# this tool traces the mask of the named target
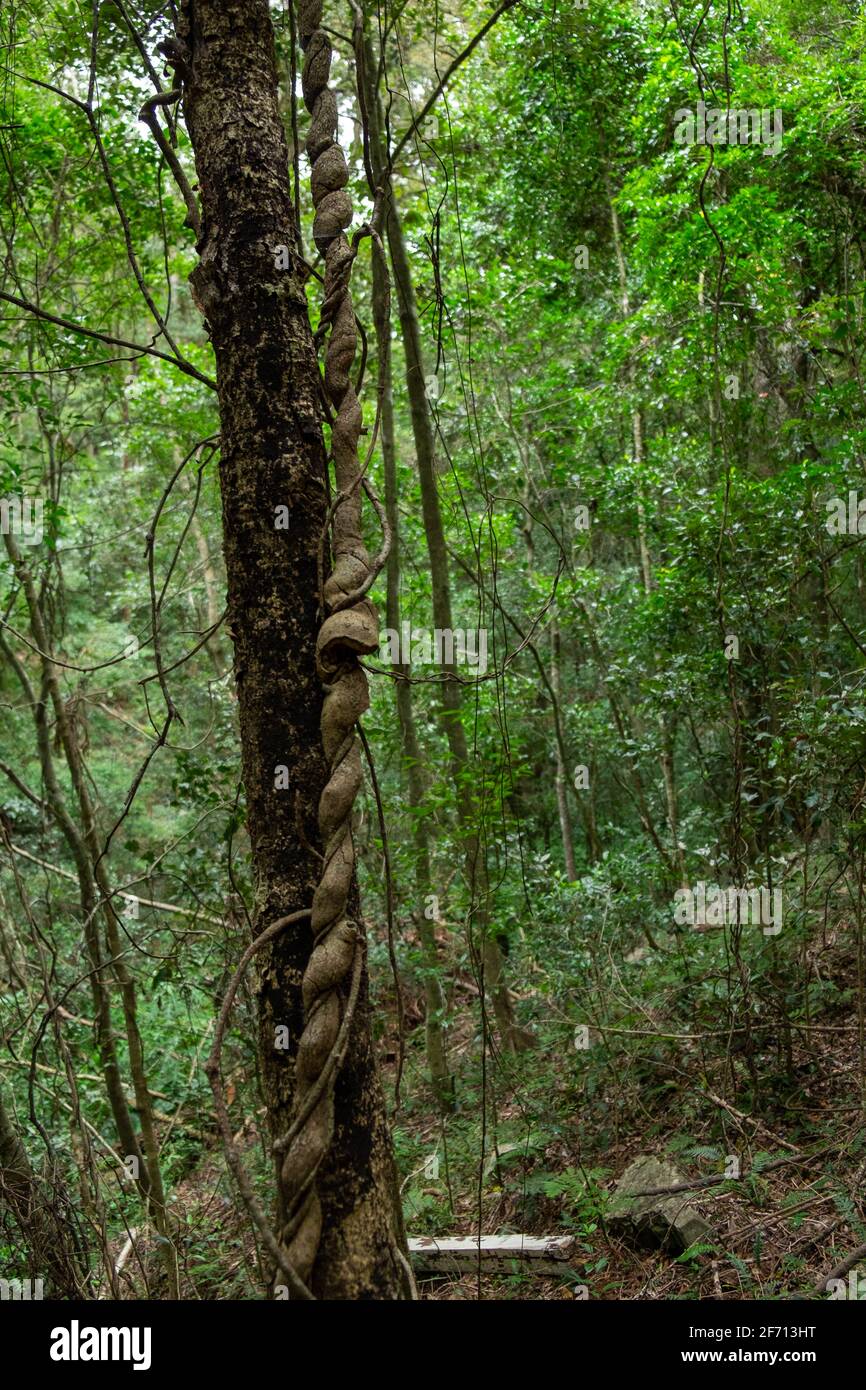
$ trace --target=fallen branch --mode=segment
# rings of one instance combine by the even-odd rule
[[[664,1187],[640,1190],[630,1194],[634,1197],[668,1195],[707,1188],[724,1183],[736,1182],[742,1180],[728,1177],[724,1174],[716,1174],[708,1177],[692,1180]],[[759,1177],[780,1167],[795,1165],[806,1165],[827,1154],[830,1150],[830,1146],[826,1146],[810,1154],[798,1154],[794,1157],[778,1159],[764,1165],[759,1169],[753,1169],[740,1177]]]
[[[115,1277],[120,1275],[134,1247],[134,1243],[138,1233],[136,1228],[132,1228],[129,1234],[128,1238],[115,1263],[114,1268]]]
[[[222,919],[197,908],[187,908],[176,905],[148,899],[125,891],[117,890],[114,895],[126,901],[132,901],[154,910],[182,915],[190,918],[199,919],[219,926],[223,925]],[[13,853],[56,875],[77,883],[77,875],[41,859],[20,847],[10,843],[9,847]]]
[[[861,1244],[818,1281],[813,1292],[817,1294],[826,1294],[827,1286],[832,1280],[841,1279],[857,1264],[866,1257],[866,1244]]]

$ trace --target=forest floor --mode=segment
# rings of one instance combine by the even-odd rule
[[[864,1238],[863,1178],[866,1173],[862,1098],[857,1085],[863,1073],[861,1020],[849,1006],[825,1008],[805,1029],[795,1028],[781,1067],[779,1039],[754,1052],[752,1069],[744,1056],[704,1058],[695,1039],[662,1041],[651,1053],[613,1048],[591,1071],[573,1047],[572,1031],[530,994],[518,998],[523,1018],[535,1031],[538,1046],[514,1058],[487,1053],[483,1068],[477,1023],[465,1009],[449,1035],[458,1106],[445,1123],[435,1112],[423,1074],[421,1003],[409,989],[404,995],[405,1055],[400,1105],[392,1120],[408,1234],[444,1237],[512,1233],[573,1238],[572,1254],[559,1277],[537,1276],[524,1269],[504,1276],[484,1273],[419,1279],[421,1299],[737,1299],[807,1297]],[[176,1185],[173,1208],[181,1226],[182,1298],[258,1298],[265,1283],[249,1222],[235,1196],[216,1137],[209,1134],[194,1166]],[[632,1247],[606,1230],[605,1214],[617,1180],[633,1159],[649,1153],[674,1162],[683,1180],[705,1183],[683,1197],[709,1223],[711,1237],[682,1254]],[[854,936],[842,923],[821,953],[820,971],[848,999],[859,969]],[[269,1178],[259,1112],[236,1137],[267,1205]],[[143,1259],[136,1269],[129,1259],[122,1274],[129,1297],[139,1297],[158,1275],[155,1261]],[[385,1088],[393,1094],[399,1048],[394,1031],[379,1038]],[[759,1108],[747,1101],[752,1074],[769,1078]],[[724,1180],[725,1157],[739,1157],[742,1177]],[[482,1132],[483,1094],[489,1119]],[[238,1094],[252,1082],[238,1077]]]
[[[571,1030],[544,1020],[545,1001],[534,1002],[538,1048],[515,1058],[488,1059],[486,1085],[495,1096],[496,1126],[488,1125],[482,1162],[477,1061],[461,1079],[458,1058],[477,1056],[479,1040],[468,1023],[452,1042],[452,1057],[467,1094],[466,1107],[446,1124],[412,1104],[397,1118],[396,1142],[418,1154],[450,1151],[451,1173],[429,1166],[403,1183],[410,1234],[465,1235],[519,1232],[534,1236],[574,1236],[573,1255],[561,1279],[525,1274],[422,1280],[422,1297],[431,1299],[526,1298],[679,1299],[810,1297],[845,1257],[866,1240],[863,1188],[866,1160],[863,1093],[863,1021],[850,1004],[829,1006],[810,1020],[810,1028],[790,1027],[786,1048],[777,1034],[763,1034],[765,1046],[755,1045],[750,1068],[744,1055],[707,1057],[697,1041],[664,1042],[645,1055],[612,1046],[601,1072],[593,1077],[574,1051]],[[681,1255],[631,1247],[607,1231],[604,1217],[617,1180],[634,1159],[647,1153],[675,1163],[682,1180],[708,1184],[682,1196],[705,1219],[713,1234]],[[835,984],[834,998],[849,1000],[861,969],[853,928],[842,921],[815,949],[819,979]],[[739,1159],[741,1178],[724,1181],[725,1158],[732,1153]]]

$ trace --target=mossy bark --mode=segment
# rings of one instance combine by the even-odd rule
[[[328,773],[319,740],[322,691],[316,671],[315,644],[319,624],[317,554],[327,510],[326,463],[321,424],[320,381],[304,290],[305,270],[297,249],[286,140],[279,112],[273,34],[266,0],[195,0],[184,9],[172,60],[183,82],[185,118],[195,153],[203,215],[198,264],[191,278],[194,296],[209,326],[216,358],[221,432],[220,474],[230,634],[233,642],[247,816],[256,880],[256,932],[276,918],[310,906],[319,874],[317,804]],[[336,1084],[334,1140],[317,1178],[325,1225],[312,1279],[313,1292],[325,1298],[389,1299],[409,1296],[408,1266],[390,1138],[371,1039],[365,972],[346,1060]],[[280,935],[262,956],[257,987],[263,1079],[270,1128],[275,1138],[290,1127],[296,1049],[303,1025],[301,981],[312,943],[308,923]],[[284,1215],[288,1194],[279,1191],[277,1175],[277,1225]],[[289,528],[275,526],[278,508],[289,508]],[[277,1027],[288,1029],[288,1047],[275,1047]]]

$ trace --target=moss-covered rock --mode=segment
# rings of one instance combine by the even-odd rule
[[[687,1181],[671,1163],[650,1155],[640,1157],[632,1162],[619,1180],[613,1196],[606,1223],[611,1233],[633,1244],[681,1252],[697,1241],[712,1239],[711,1229],[701,1215],[688,1204],[688,1193],[656,1194],[655,1189],[668,1188]]]

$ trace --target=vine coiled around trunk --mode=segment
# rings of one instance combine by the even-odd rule
[[[350,375],[357,344],[357,330],[349,280],[355,253],[345,234],[353,215],[346,159],[336,141],[338,103],[328,84],[332,54],[330,39],[321,27],[322,0],[300,0],[297,26],[304,57],[301,90],[312,119],[305,147],[310,160],[315,242],[325,260],[324,295],[317,338],[328,335],[324,367],[324,386],[334,413],[331,442],[337,498],[333,511],[332,568],[323,586],[324,619],[317,638],[317,669],[325,691],[321,720],[322,741],[329,772],[319,803],[318,820],[324,861],[312,908],[313,945],[302,983],[305,1022],[298,1050],[295,1078],[295,1121],[282,1163],[281,1180],[286,1213],[279,1241],[302,1280],[308,1281],[319,1247],[323,1213],[316,1188],[316,1173],[328,1150],[334,1127],[333,1085],[339,1068],[329,1065],[339,1042],[354,966],[363,948],[360,930],[347,914],[356,861],[350,820],[361,781],[361,758],[354,727],[369,703],[367,678],[357,659],[378,649],[378,628],[375,608],[364,596],[371,568],[361,533],[361,471],[357,452],[362,423],[360,406]]]

